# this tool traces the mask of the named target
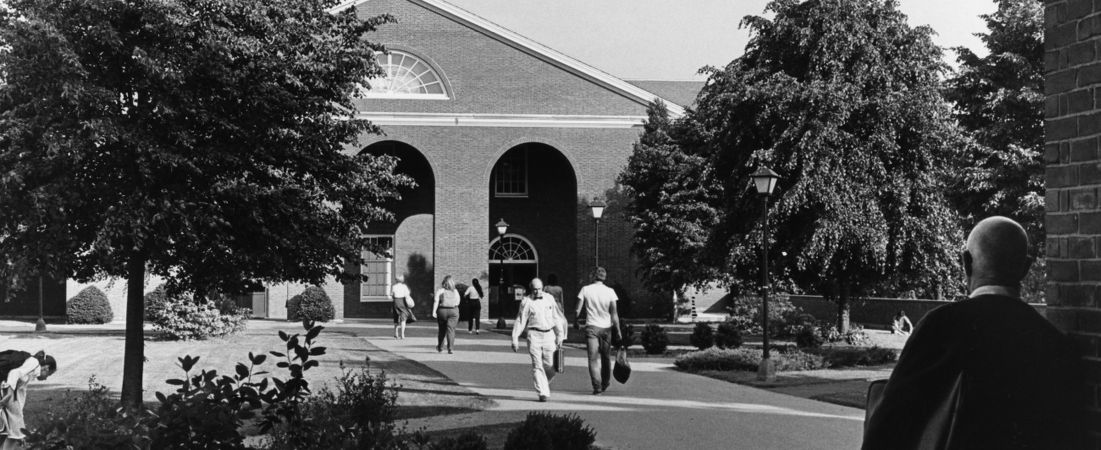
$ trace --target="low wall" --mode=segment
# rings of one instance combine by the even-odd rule
[[[882,329],[889,328],[892,319],[899,310],[903,310],[915,325],[930,311],[951,301],[912,299],[880,298],[872,297],[852,300],[850,311],[850,318],[851,322],[860,324],[866,328],[873,328]],[[834,302],[827,300],[820,296],[796,295],[790,295],[791,303],[800,308],[804,313],[809,314],[820,320],[835,320],[837,315],[837,306]],[[1031,304],[1041,314],[1045,313],[1046,304]]]

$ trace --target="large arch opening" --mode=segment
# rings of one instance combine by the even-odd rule
[[[566,294],[566,306],[572,305],[571,295],[575,296],[579,287],[576,278],[577,250],[577,225],[576,220],[577,184],[575,171],[569,160],[556,148],[542,143],[525,143],[513,147],[501,155],[491,171],[489,183],[489,224],[488,237],[490,249],[487,259],[491,297],[489,307],[490,317],[515,317],[518,307],[512,287],[527,285],[534,276],[545,280],[554,273]],[[495,225],[502,218],[509,224],[508,234],[502,239],[498,234]],[[521,259],[522,253],[528,251],[537,259]],[[508,256],[514,257],[510,263]]]
[[[397,159],[396,172],[412,177],[416,186],[399,189],[400,199],[386,202],[383,206],[394,214],[394,220],[388,223],[372,224],[369,232],[377,247],[389,250],[380,253],[363,250],[364,263],[347,269],[366,276],[364,282],[345,285],[345,316],[354,318],[389,317],[391,313],[390,287],[399,275],[403,275],[415,299],[430,298],[433,286],[435,186],[434,172],[425,155],[410,144],[389,140],[369,145],[360,152],[376,156],[390,156]],[[429,315],[430,302],[416,303],[416,312]]]

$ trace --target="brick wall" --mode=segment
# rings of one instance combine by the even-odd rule
[[[1048,307],[1047,317],[1079,342],[1083,351],[1087,377],[1087,397],[1090,401],[1088,422],[1094,448],[1101,448],[1101,209],[1098,204],[1098,189],[1101,185],[1101,158],[1098,141],[1101,136],[1101,46],[1101,1],[1085,0],[1045,0],[1046,137],[1045,158],[1047,166],[1047,207]]]

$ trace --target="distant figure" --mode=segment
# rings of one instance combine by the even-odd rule
[[[550,395],[549,383],[557,373],[554,369],[554,352],[560,348],[565,339],[565,323],[562,312],[552,296],[544,291],[542,281],[535,277],[530,284],[531,294],[522,300],[512,333],[512,351],[518,351],[518,339],[526,330],[528,347],[532,363],[534,386],[540,402],[546,402]]]
[[[471,286],[468,287],[464,295],[468,302],[468,311],[469,317],[468,332],[475,334],[479,334],[480,330],[480,322],[481,300],[484,295],[480,282],[476,277],[471,282]]]
[[[898,334],[908,336],[913,330],[913,325],[903,310],[899,310],[892,320],[892,334]]]
[[[437,351],[442,352],[446,337],[447,352],[452,355],[455,336],[455,328],[458,322],[458,308],[460,301],[460,296],[451,275],[446,275],[443,280],[440,287],[434,295],[433,316],[438,321],[438,338]]]
[[[551,294],[560,308],[564,311],[564,289],[559,285],[558,276],[554,273],[550,273],[547,277],[545,288],[543,288],[544,292]]]
[[[391,288],[391,296],[393,303],[393,313],[395,326],[394,331],[394,337],[398,339],[404,339],[406,324],[410,319],[415,320],[413,312],[414,302],[409,288],[404,282],[404,275],[399,274],[395,276],[396,283]]]
[[[616,303],[618,298],[614,290],[604,284],[607,274],[604,268],[596,267],[593,272],[593,282],[583,287],[579,293],[575,326],[580,327],[579,321],[584,311],[586,319],[585,331],[589,370],[594,396],[604,392],[610,384],[612,364],[611,353],[611,343],[620,339],[619,318]]]
[[[924,316],[908,341],[876,407],[870,410],[864,433],[863,449],[1076,449],[1082,447],[1084,425],[1079,419],[1082,382],[1072,342],[1020,298],[1019,286],[1030,265],[1028,236],[1018,223],[1003,217],[992,217],[979,222],[970,233],[962,257],[970,293],[970,298],[937,308]]]
[[[44,351],[40,351],[32,355],[27,352],[12,350],[0,352],[0,450],[9,450],[23,448],[24,435],[21,430],[26,427],[24,420],[23,413],[27,398],[27,386],[33,380],[45,380],[56,372],[57,366],[55,359],[51,356],[46,355]]]
[[[906,292],[903,297],[905,299],[916,299],[917,297],[915,291],[911,289]]]

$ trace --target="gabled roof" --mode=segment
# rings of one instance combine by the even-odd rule
[[[533,56],[639,103],[645,105],[659,97],[667,104],[669,113],[676,118],[684,114],[684,109],[680,103],[667,99],[634,84],[625,81],[514,32],[470,12],[442,0],[406,0],[419,5]],[[329,9],[332,14],[367,2],[368,0],[345,0]]]
[[[662,98],[682,106],[691,106],[706,83],[705,81],[677,81],[655,80],[626,80],[630,83],[650,92],[654,92]]]

